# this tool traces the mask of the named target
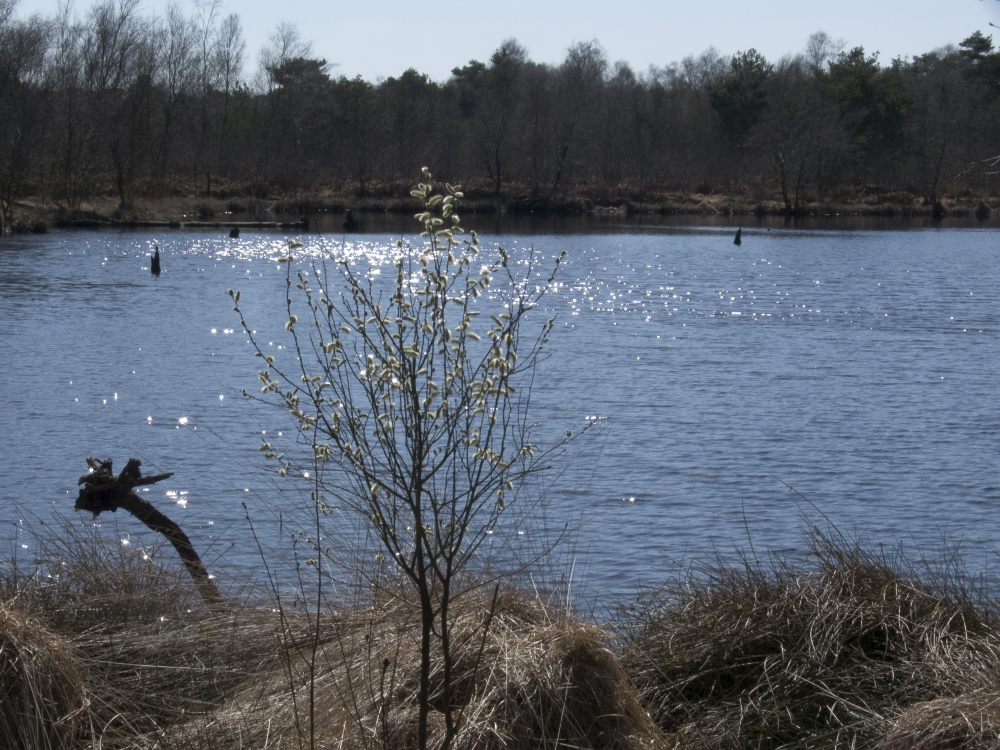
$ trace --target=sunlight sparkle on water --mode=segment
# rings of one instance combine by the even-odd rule
[[[906,539],[936,539],[927,504],[947,502],[966,551],[990,550],[996,531],[985,522],[995,486],[997,433],[986,404],[995,391],[996,287],[979,280],[995,269],[996,255],[969,232],[945,235],[961,249],[939,265],[941,235],[924,233],[792,234],[756,238],[734,256],[728,237],[720,247],[701,229],[670,233],[504,238],[504,248],[535,246],[546,254],[568,247],[560,278],[542,304],[564,332],[553,339],[534,394],[540,425],[599,419],[602,437],[574,444],[580,456],[552,491],[555,521],[561,529],[564,508],[582,507],[581,535],[593,544],[593,587],[625,588],[634,578],[659,576],[654,554],[707,554],[747,535],[740,507],[745,496],[755,543],[791,548],[797,544],[793,507],[776,475],[824,502],[822,509],[838,522],[860,518],[874,538],[892,540],[906,522]],[[195,534],[211,529],[222,537],[232,503],[298,502],[294,497],[249,487],[257,470],[230,458],[279,432],[280,421],[224,396],[254,382],[257,365],[233,326],[240,323],[224,290],[242,285],[248,323],[258,326],[261,346],[283,366],[292,365],[297,353],[278,329],[287,319],[284,290],[287,265],[271,262],[289,253],[284,235],[248,232],[239,242],[201,232],[176,232],[159,244],[174,274],[154,284],[132,264],[111,263],[109,258],[147,256],[147,249],[130,233],[108,239],[107,268],[87,235],[54,234],[37,242],[74,243],[80,267],[66,268],[64,252],[10,259],[26,278],[35,272],[62,282],[46,290],[63,316],[67,297],[85,329],[102,331],[108,317],[133,315],[138,323],[107,343],[119,349],[104,384],[87,375],[86,349],[40,314],[30,291],[0,278],[0,306],[22,324],[11,332],[25,372],[38,372],[55,347],[79,355],[44,383],[53,401],[39,428],[18,436],[26,457],[64,450],[66,410],[83,425],[80,452],[92,443],[135,447],[139,453],[197,480],[200,501],[183,509]],[[396,279],[392,262],[420,254],[426,243],[413,235],[397,250],[394,236],[327,237],[302,233],[290,272],[341,290],[340,260],[382,292]],[[24,470],[25,495],[51,497],[55,491]],[[156,430],[141,431],[143,405],[154,405],[163,417]],[[104,408],[104,387],[130,388],[110,412]],[[875,254],[883,265],[858,273],[859,261]],[[683,540],[666,523],[675,517],[684,522]],[[635,550],[635,564],[623,565],[621,550]],[[217,471],[196,472],[210,456]],[[91,289],[101,288],[100,305],[91,305]],[[253,568],[255,553],[237,562]],[[159,490],[140,489],[155,502]],[[867,512],[884,501],[886,513]],[[164,501],[186,501],[179,491]],[[898,268],[901,257],[917,271]],[[206,322],[214,341],[203,341]]]
[[[312,272],[311,266],[316,265],[315,275],[321,275],[324,263],[348,263],[351,267],[368,269],[368,278],[381,275],[381,267],[389,265],[402,256],[419,254],[425,245],[425,241],[417,235],[404,237],[402,249],[397,247],[394,240],[386,241],[359,238],[348,241],[316,235],[307,235],[300,238],[304,245],[292,249],[296,270]],[[232,267],[237,268],[240,262],[263,260],[275,263],[289,252],[286,239],[269,234],[234,243],[226,238],[202,239],[189,250],[192,254],[208,254],[218,260],[237,261]]]

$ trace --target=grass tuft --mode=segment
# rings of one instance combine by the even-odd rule
[[[817,533],[808,557],[716,566],[657,590],[625,612],[618,637],[514,587],[460,582],[467,593],[452,602],[454,747],[517,750],[521,748],[682,749],[868,748],[882,750],[998,747],[1000,738],[1000,616],[984,585],[966,577],[953,555],[929,565]],[[161,564],[159,551],[126,549],[94,528],[53,528],[37,540],[41,562],[0,567],[0,747],[52,750],[71,748],[190,750],[297,747],[402,749],[415,747],[419,720],[420,608],[406,583],[385,578],[373,582],[356,601],[310,611],[280,607],[263,592],[248,589],[227,595],[225,612],[205,610],[182,567]],[[430,747],[445,737],[444,663],[434,662],[431,677]]]
[[[666,587],[647,598],[626,618],[624,660],[645,704],[661,728],[684,748],[876,747],[903,712],[928,699],[996,688],[1000,648],[994,607],[949,564],[922,571],[899,554],[890,555],[816,533],[810,558],[797,562],[774,559],[763,565],[717,566],[701,576]]]
[[[880,750],[993,750],[1000,746],[1000,693],[978,691],[970,694],[918,703],[905,711],[898,719],[880,746]]]
[[[69,644],[49,631],[37,621],[0,604],[0,745],[8,750],[59,750],[72,746],[80,733],[88,703],[83,679]]]
[[[634,696],[601,628],[567,619],[512,589],[493,597],[472,593],[457,602],[453,629],[456,718],[455,748],[636,748],[648,745],[655,730]],[[318,747],[364,747],[409,748],[416,747],[419,709],[417,699],[420,665],[419,607],[397,591],[383,591],[373,605],[325,621],[314,662],[307,622],[289,623],[280,662],[237,693],[224,707],[172,732],[174,742],[213,735],[235,747],[237,738],[253,746],[293,746],[300,737],[314,735]],[[438,662],[433,670],[429,746],[437,746],[446,734],[441,691],[442,665]],[[311,680],[315,680],[313,714],[309,716]]]

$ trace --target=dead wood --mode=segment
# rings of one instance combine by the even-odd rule
[[[171,543],[178,553],[206,605],[213,609],[221,603],[221,598],[204,565],[187,536],[176,523],[134,492],[135,487],[152,484],[171,477],[172,472],[142,477],[140,469],[141,461],[131,458],[117,477],[112,472],[112,458],[101,462],[89,456],[86,460],[92,470],[78,479],[81,486],[75,505],[76,511],[90,511],[95,518],[103,511],[115,512],[119,508],[125,509],[152,530],[161,534]]]

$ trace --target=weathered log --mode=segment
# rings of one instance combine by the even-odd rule
[[[125,509],[152,530],[163,535],[175,548],[206,605],[212,608],[220,604],[222,600],[204,565],[187,536],[176,523],[134,492],[135,487],[153,484],[171,477],[172,472],[143,477],[140,470],[141,462],[135,458],[129,460],[124,468],[116,478],[112,470],[112,458],[101,462],[89,456],[86,460],[92,470],[78,479],[81,486],[75,505],[76,511],[90,511],[95,518],[103,511],[115,512],[119,508]]]

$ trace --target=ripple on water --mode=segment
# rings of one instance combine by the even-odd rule
[[[800,549],[804,521],[831,521],[847,533],[864,532],[869,540],[934,546],[943,534],[958,539],[974,569],[986,561],[998,536],[993,501],[1000,497],[1000,420],[995,407],[1000,324],[999,263],[990,232],[774,232],[748,237],[736,252],[723,229],[663,233],[503,237],[519,268],[529,247],[548,256],[570,251],[539,321],[554,313],[560,323],[535,383],[533,406],[544,435],[596,425],[558,459],[541,528],[549,534],[571,527],[569,547],[590,561],[576,591],[623,593],[640,580],[659,581],[683,561],[745,546],[748,532],[756,548]],[[280,359],[295,356],[287,347],[284,266],[276,261],[289,253],[285,235],[243,233],[238,240],[180,231],[154,237],[131,232],[63,233],[18,241],[0,276],[0,318],[10,325],[4,337],[12,391],[3,410],[12,433],[3,520],[20,545],[25,543],[13,506],[41,517],[69,507],[84,456],[140,457],[147,472],[175,471],[172,488],[157,497],[180,513],[191,538],[249,570],[259,564],[259,551],[246,534],[245,501],[269,551],[288,549],[293,509],[308,507],[308,489],[277,477],[256,451],[264,435],[276,437],[289,423],[241,398],[240,389],[255,390],[257,367],[226,290],[241,289],[241,307],[262,343]],[[344,261],[380,289],[393,282],[395,259],[421,251],[419,237],[361,235],[347,242],[304,234],[293,265],[314,280],[330,278]],[[164,273],[156,279],[147,270],[153,242],[160,246]],[[128,518],[113,520],[136,538]]]

